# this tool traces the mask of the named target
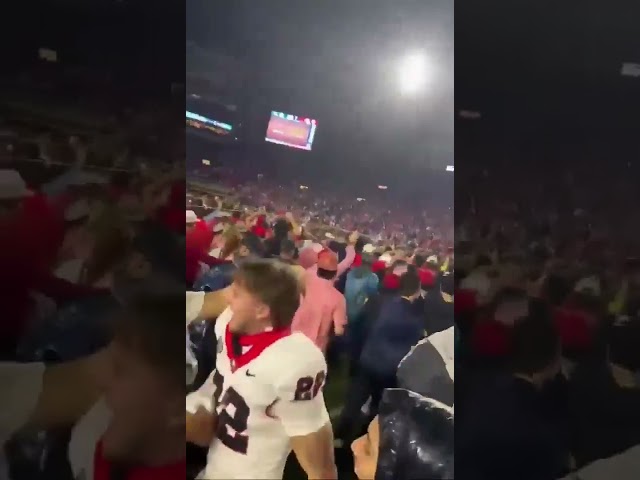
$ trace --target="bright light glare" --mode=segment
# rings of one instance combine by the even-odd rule
[[[421,53],[414,53],[404,57],[400,63],[398,73],[399,87],[402,94],[413,94],[422,89],[427,80],[428,68],[426,58]]]

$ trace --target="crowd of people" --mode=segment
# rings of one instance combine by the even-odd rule
[[[238,205],[254,209],[263,208],[269,212],[291,212],[303,223],[311,221],[349,231],[357,230],[375,241],[384,241],[392,245],[408,245],[413,248],[438,249],[445,245],[453,246],[453,216],[451,208],[434,208],[431,212],[421,207],[421,202],[404,202],[394,201],[394,195],[380,189],[371,191],[369,195],[359,197],[352,192],[329,191],[308,186],[292,180],[286,181],[278,181],[256,172],[255,168],[251,173],[226,172],[225,168],[217,167],[215,178],[217,183],[230,189],[237,199]],[[209,178],[205,167],[193,173],[193,179]]]
[[[453,477],[454,356],[458,380],[455,397],[459,413],[455,444],[459,478],[597,478],[605,469],[621,479],[634,470],[639,442],[634,413],[637,394],[640,263],[634,250],[635,218],[616,230],[616,221],[638,192],[626,186],[622,170],[606,203],[592,203],[582,186],[590,184],[580,171],[561,172],[552,183],[532,182],[516,190],[503,177],[518,174],[503,169],[478,171],[456,216],[455,256],[441,225],[424,215],[417,230],[432,228],[431,238],[379,234],[390,227],[364,221],[375,202],[327,202],[303,189],[271,187],[264,178],[237,188],[232,201],[185,188],[184,172],[161,167],[133,171],[92,164],[71,137],[65,162],[49,161],[44,140],[34,154],[8,149],[2,155],[2,273],[5,277],[4,319],[0,324],[1,376],[8,388],[0,424],[12,478],[48,478],[64,470],[70,475],[123,469],[164,478],[185,471],[196,478],[292,478],[292,450],[301,470],[313,479],[355,474],[359,478]],[[187,309],[186,390],[182,385],[182,318],[185,284]],[[552,201],[533,203],[541,188]],[[182,421],[181,401],[185,393],[187,413]],[[185,421],[188,446],[185,459]]]
[[[460,198],[456,197],[456,291],[455,320],[459,335],[456,352],[458,424],[456,428],[456,454],[459,478],[489,479],[596,478],[631,478],[638,469],[639,427],[635,419],[635,404],[640,391],[637,384],[640,265],[635,237],[638,222],[625,213],[638,192],[628,178],[635,166],[585,162],[582,168],[557,162],[554,176],[536,166],[499,164],[461,169]]]
[[[453,399],[453,255],[445,249],[429,250],[368,239],[357,232],[342,233],[317,221],[311,229],[292,212],[267,212],[267,208],[227,211],[212,209],[186,210],[187,292],[189,333],[187,357],[191,358],[193,385],[188,400],[187,438],[193,445],[194,469],[204,469],[200,478],[282,478],[291,449],[308,478],[331,478],[350,473],[341,451],[352,450],[357,478],[371,478],[379,468],[376,478],[453,478]],[[341,410],[330,419],[322,392],[344,376],[346,386],[338,393]],[[376,446],[380,435],[397,444],[407,458],[390,460],[382,452],[398,451]],[[419,422],[440,422],[440,433],[432,438]],[[428,378],[423,375],[424,356],[433,364]],[[414,419],[399,413],[402,404],[410,405]],[[215,205],[219,200],[204,196],[198,204]],[[429,421],[422,409],[440,412]],[[418,447],[409,447],[408,438],[418,442]],[[427,450],[434,460],[424,461]],[[246,377],[258,377],[258,384]]]
[[[222,199],[205,198],[197,211],[182,217],[187,196],[182,163],[172,170],[160,162],[145,168],[95,162],[88,152],[86,137],[32,134],[12,125],[10,138],[2,158],[2,270],[6,284],[0,348],[2,381],[8,388],[0,419],[3,466],[13,479],[66,477],[125,478],[182,478],[185,470],[201,478],[280,478],[292,448],[300,468],[312,478],[334,478],[338,471],[362,478],[427,475],[449,478],[453,469],[453,348],[442,350],[440,342],[421,342],[427,333],[452,332],[453,254],[442,243],[420,248],[414,243],[344,232],[321,217],[313,218],[266,205],[222,211]],[[339,392],[344,411],[330,420],[322,395],[326,383],[338,382],[348,364],[348,388]],[[443,370],[426,384],[418,372],[415,357],[435,348]],[[187,391],[182,383],[183,291],[187,285]],[[440,435],[431,439],[421,427],[424,421],[440,425]],[[216,441],[206,435],[212,411],[217,412]],[[353,449],[354,466],[334,454],[334,446],[342,453]],[[242,424],[242,401],[254,408]],[[249,460],[235,461],[244,442]],[[187,414],[182,421],[182,397],[187,392]],[[254,386],[245,384],[254,374],[263,380]],[[405,322],[402,333],[393,326],[397,317]],[[29,151],[16,141],[34,139]],[[185,421],[190,445],[185,459]],[[437,461],[423,461],[426,448]],[[206,448],[209,460],[202,463],[202,446]],[[52,159],[51,143],[59,145]],[[403,358],[402,375],[395,374]],[[215,410],[211,398],[221,400]]]

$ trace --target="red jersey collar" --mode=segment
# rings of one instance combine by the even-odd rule
[[[234,352],[233,343],[233,334],[227,325],[225,332],[225,343],[228,357],[230,359],[233,371],[246,365],[261,354],[264,350],[279,340],[291,334],[291,328],[275,329],[251,335],[237,335],[241,347],[250,347],[247,352],[236,356]]]

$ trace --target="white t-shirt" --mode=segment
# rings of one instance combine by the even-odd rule
[[[0,446],[4,446],[5,442],[15,433],[26,424],[36,407],[41,391],[45,366],[40,363],[21,364],[17,363],[0,363],[0,382],[3,386],[3,392],[0,398]],[[103,402],[99,402],[77,422],[73,430],[69,445],[69,460],[75,478],[82,478],[86,480],[93,480],[94,476],[93,467],[95,448],[99,440],[106,430],[111,418],[111,414]],[[0,480],[8,478],[7,472],[0,469]]]
[[[290,442],[291,437],[308,435],[317,432],[330,421],[322,393],[327,368],[323,353],[303,334],[293,333],[274,342],[247,364],[233,371],[225,343],[225,332],[232,315],[231,309],[227,309],[217,320],[215,330],[218,343],[216,369],[200,389],[187,397],[187,411],[195,412],[200,405],[210,410],[216,408],[218,416],[218,433],[209,450],[206,469],[200,477],[207,480],[222,479],[282,479],[287,457],[291,451]],[[214,399],[219,400],[215,406]]]

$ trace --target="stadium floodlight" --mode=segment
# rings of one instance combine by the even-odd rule
[[[428,79],[428,63],[426,57],[422,54],[418,52],[406,55],[399,63],[398,76],[400,92],[404,95],[410,95],[419,92],[424,86]]]

